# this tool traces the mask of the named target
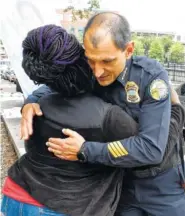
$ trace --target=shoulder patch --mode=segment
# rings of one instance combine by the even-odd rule
[[[154,100],[158,100],[158,101],[166,99],[168,97],[169,93],[168,87],[165,81],[161,79],[157,79],[151,82],[153,83],[150,84],[149,91],[151,96]]]

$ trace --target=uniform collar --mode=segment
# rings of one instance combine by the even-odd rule
[[[124,87],[128,79],[128,74],[130,73],[131,59],[130,59],[128,60],[127,60],[125,68],[120,74],[117,79],[118,83],[119,81]]]

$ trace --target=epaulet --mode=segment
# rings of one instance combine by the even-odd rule
[[[150,73],[152,75],[156,75],[160,73],[165,70],[161,64],[157,61],[144,56],[134,56],[133,59],[133,64],[137,65],[143,68],[144,71]]]

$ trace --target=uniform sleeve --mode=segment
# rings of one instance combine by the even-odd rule
[[[171,112],[171,103],[169,93],[169,84],[167,72],[163,71],[150,82],[146,88],[144,96],[140,109],[139,119],[139,128],[138,135],[114,142],[107,143],[89,142],[85,142],[85,149],[84,151],[87,156],[88,162],[93,163],[99,163],[107,165],[125,167],[134,167],[160,163],[162,161],[167,143],[168,137],[170,120]]]
[[[24,105],[23,106],[29,103],[37,103],[40,98],[44,96],[53,92],[48,86],[44,85],[43,85],[36,90],[30,95],[28,97],[25,101]]]
[[[113,105],[109,110],[106,115],[104,120],[103,127],[103,133],[106,140],[107,141],[111,142],[112,141],[118,140],[130,137],[136,135],[138,132],[138,125],[135,120],[122,109],[119,106]]]

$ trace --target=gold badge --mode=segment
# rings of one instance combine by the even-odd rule
[[[136,83],[132,81],[128,81],[126,84],[125,88],[127,96],[127,101],[131,103],[136,103],[140,102],[140,97],[138,92],[139,88],[137,84]]]
[[[123,146],[120,141],[114,141],[116,142],[112,142],[108,144],[108,150],[111,154],[112,156],[116,158],[119,157],[128,155],[128,152],[127,151]]]
[[[168,86],[167,85],[165,81],[160,79],[157,79],[153,81],[152,82],[150,86],[150,94],[152,98],[159,101],[159,100],[163,100],[166,99],[169,94]]]

